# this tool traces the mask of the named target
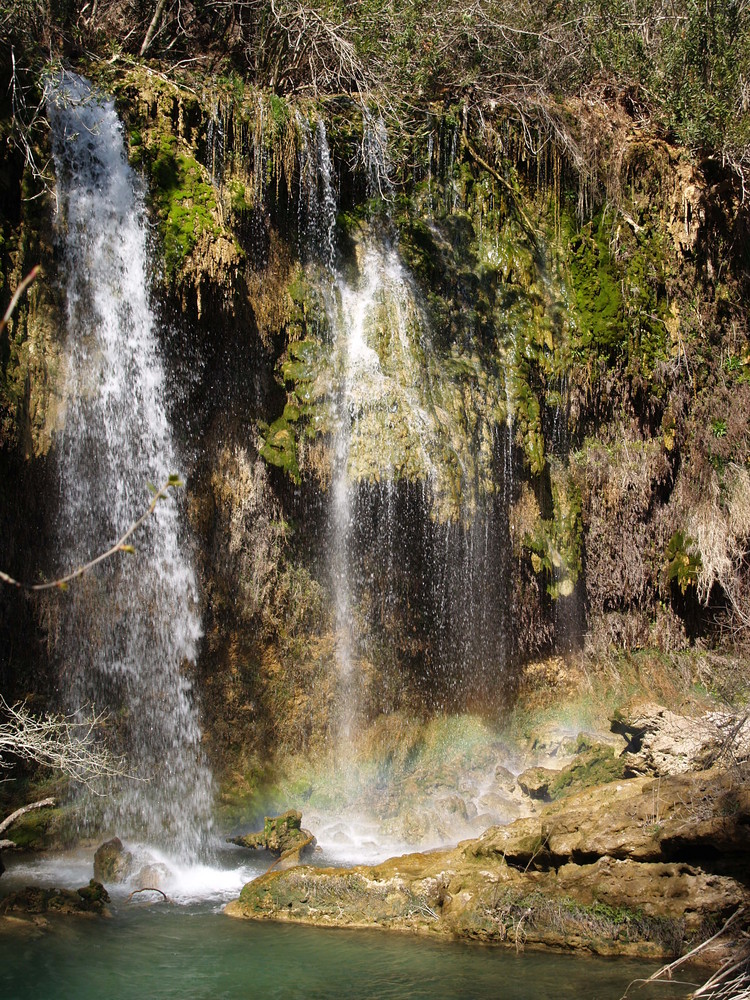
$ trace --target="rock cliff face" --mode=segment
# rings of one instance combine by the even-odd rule
[[[696,637],[715,638],[722,623],[740,624],[747,577],[740,554],[750,534],[748,405],[746,207],[733,176],[635,125],[625,105],[613,100],[606,112],[571,103],[570,112],[602,140],[597,172],[583,175],[541,121],[525,133],[510,108],[494,107],[475,120],[456,106],[429,106],[416,133],[385,128],[349,99],[294,100],[234,82],[170,76],[146,67],[114,63],[86,67],[118,101],[133,163],[143,172],[155,224],[153,288],[172,385],[170,412],[180,443],[202,586],[205,641],[197,670],[210,756],[240,797],[251,796],[268,760],[325,747],[340,726],[342,620],[348,621],[347,656],[356,666],[358,694],[351,711],[361,730],[393,711],[420,718],[444,711],[493,708],[511,701],[530,657],[582,647],[597,655],[616,647],[684,650]],[[26,578],[44,566],[45,535],[35,529],[53,519],[54,471],[58,332],[54,251],[39,235],[48,230],[52,202],[42,197],[4,221],[6,288],[40,255],[50,268],[3,334],[3,566]],[[23,610],[54,632],[53,610]],[[7,605],[3,622],[10,642],[17,607]],[[5,662],[3,684],[20,683]],[[28,654],[28,676],[41,657]]]

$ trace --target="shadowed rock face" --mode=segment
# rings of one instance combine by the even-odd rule
[[[660,705],[646,702],[638,704],[618,714],[611,724],[612,731],[620,734],[628,741],[628,774],[668,775],[707,769],[717,763],[745,761],[750,757],[750,720],[743,716],[728,712],[708,712],[699,720],[679,715]]]
[[[546,807],[540,814],[492,829],[476,840],[465,841],[452,850],[392,859],[378,866],[322,870],[307,866],[267,874],[245,886],[238,900],[227,907],[229,915],[258,919],[285,920],[331,926],[378,927],[512,944],[523,942],[552,947],[577,948],[598,953],[672,954],[710,918],[723,917],[750,901],[747,886],[747,853],[750,846],[750,793],[725,772],[710,771],[661,779],[634,778],[587,790]]]

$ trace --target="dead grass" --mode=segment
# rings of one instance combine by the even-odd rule
[[[699,553],[701,561],[697,587],[698,597],[702,604],[707,605],[715,588],[719,587],[727,599],[736,633],[750,629],[750,609],[746,601],[748,585],[747,576],[747,557],[750,550],[750,471],[732,462],[725,470],[721,482],[716,474],[712,476],[697,504],[693,505],[688,515],[687,532],[695,541],[694,548]]]

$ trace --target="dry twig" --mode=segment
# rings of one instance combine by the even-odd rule
[[[55,769],[92,788],[95,781],[103,777],[128,777],[123,760],[95,743],[95,730],[106,718],[102,713],[81,721],[74,717],[50,714],[39,716],[32,715],[21,702],[10,706],[0,694],[0,710],[4,711],[7,719],[0,724],[0,770],[7,766],[4,761],[6,755],[34,762]]]
[[[166,903],[170,903],[172,902],[164,892],[156,887],[143,887],[132,891],[126,899],[126,903],[130,903],[135,895],[144,892],[155,892],[161,895]]]

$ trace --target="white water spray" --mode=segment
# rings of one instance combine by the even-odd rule
[[[47,92],[58,186],[58,230],[66,277],[67,314],[65,424],[59,439],[60,486],[59,545],[65,564],[80,564],[99,552],[144,510],[149,501],[148,482],[162,484],[178,465],[165,403],[166,381],[148,298],[148,265],[144,207],[139,182],[127,163],[120,124],[111,101],[102,100],[81,77],[66,73]],[[87,576],[62,599],[58,646],[65,697],[73,708],[88,704],[109,711],[109,724],[128,756],[127,768],[140,780],[126,780],[89,807],[89,813],[111,833],[159,845],[186,858],[195,857],[205,843],[211,826],[211,777],[200,751],[200,728],[186,671],[194,662],[201,632],[195,579],[178,506],[173,499],[163,503],[136,538],[137,555],[118,557]]]

